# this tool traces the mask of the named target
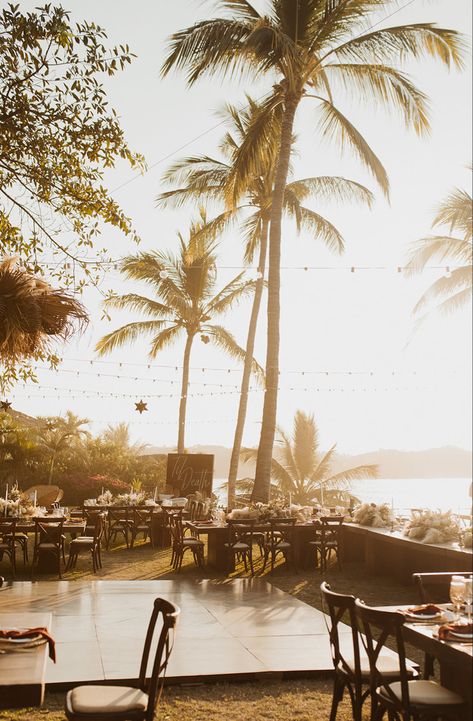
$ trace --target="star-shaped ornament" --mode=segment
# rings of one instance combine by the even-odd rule
[[[12,403],[6,400],[0,402],[0,410],[6,412],[11,408],[12,404]]]
[[[140,416],[144,411],[148,411],[147,404],[141,400],[139,402],[135,402],[135,410],[140,413]]]

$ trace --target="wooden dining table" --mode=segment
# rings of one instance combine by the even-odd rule
[[[472,641],[462,642],[456,642],[440,640],[437,636],[439,624],[423,621],[421,622],[406,622],[403,628],[406,642],[437,659],[439,663],[440,679],[442,685],[460,694],[466,701],[468,710],[463,717],[458,717],[463,721],[471,721],[473,714],[472,682],[473,676],[473,645]],[[407,609],[409,606],[382,607],[390,611]],[[445,604],[439,606],[446,610],[450,607]]]
[[[0,654],[0,708],[8,708],[34,706],[39,706],[43,703],[45,688],[45,673],[48,660],[48,644],[27,650]],[[44,627],[51,630],[51,613],[45,613],[1,612],[0,617],[0,628],[7,630],[15,628],[31,628]]]
[[[235,555],[229,553],[225,545],[228,541],[228,528],[226,524],[220,525],[211,521],[191,521],[187,520],[185,525],[194,533],[207,536],[207,564],[220,572],[228,574],[235,570]],[[296,568],[315,567],[316,563],[315,553],[310,553],[309,541],[314,539],[316,535],[317,523],[309,522],[305,523],[296,523],[294,527],[293,546],[293,557]],[[254,532],[267,532],[270,528],[269,524],[262,522],[257,522],[253,528]]]

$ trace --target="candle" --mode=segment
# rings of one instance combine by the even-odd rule
[[[101,495],[103,496],[104,492],[104,488],[102,485]]]
[[[291,507],[292,503],[292,495],[293,494],[289,493],[289,507]]]
[[[8,484],[6,484],[5,496],[5,500],[8,500],[8,496],[9,488]]]
[[[155,503],[157,500],[157,486],[155,486],[153,499]]]
[[[35,489],[34,494],[34,506],[36,509],[37,503],[37,492]]]

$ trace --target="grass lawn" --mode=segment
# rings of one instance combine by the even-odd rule
[[[193,721],[256,721],[260,719],[309,721],[328,721],[332,694],[331,678],[322,677],[315,679],[293,679],[281,681],[259,681],[242,683],[200,684],[166,687],[158,718],[164,721],[180,721],[186,719]],[[103,569],[94,576],[88,556],[80,557],[75,571],[64,576],[69,580],[91,580],[95,579],[130,580],[163,579],[181,577],[185,579],[218,578],[218,575],[195,567],[191,556],[186,554],[180,574],[173,573],[169,566],[170,549],[152,549],[149,544],[137,544],[133,550],[118,546],[103,554]],[[415,588],[400,585],[389,577],[365,577],[361,564],[346,564],[342,571],[331,567],[324,575],[334,590],[351,593],[374,605],[400,604],[414,602],[416,598]],[[319,588],[322,578],[317,570],[306,570],[295,573],[280,563],[272,574],[265,573],[265,580],[306,603],[320,609],[320,595]],[[19,721],[63,721],[64,693],[48,693],[43,709],[26,709],[11,711],[0,711],[0,721]],[[337,721],[351,721],[352,715],[346,698],[339,708]],[[17,579],[30,580],[28,568],[24,570],[19,560]],[[409,649],[411,658],[421,663],[421,655],[413,649]],[[231,576],[237,578],[245,575],[243,569],[239,568]],[[0,575],[10,576],[7,569],[1,562]],[[261,565],[258,560],[255,565],[257,575],[261,573]],[[54,577],[41,576],[41,580],[58,579]]]

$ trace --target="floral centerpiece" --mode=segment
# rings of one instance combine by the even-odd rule
[[[353,521],[361,525],[379,528],[390,527],[394,523],[394,519],[391,507],[387,504],[363,503],[354,511]]]
[[[98,496],[97,500],[97,504],[105,506],[112,505],[114,499],[113,494],[110,490],[105,490]]]
[[[437,544],[438,543],[445,543],[450,541],[459,540],[460,534],[460,528],[458,522],[454,517],[450,511],[445,512],[424,510],[426,511],[414,511],[411,519],[407,525],[404,532],[406,536],[412,539],[427,543]]]
[[[130,491],[129,493],[118,494],[113,500],[113,505],[134,506],[143,505],[146,499],[147,495],[145,492],[140,491],[138,492],[134,491]]]
[[[13,485],[8,495],[8,499],[0,498],[0,515],[12,517],[32,517],[44,515],[46,510],[41,507],[35,506],[29,495],[22,492],[18,487],[18,485]]]
[[[465,548],[472,548],[473,544],[473,529],[471,526],[468,528],[464,529],[461,533],[460,539],[461,545]]]

